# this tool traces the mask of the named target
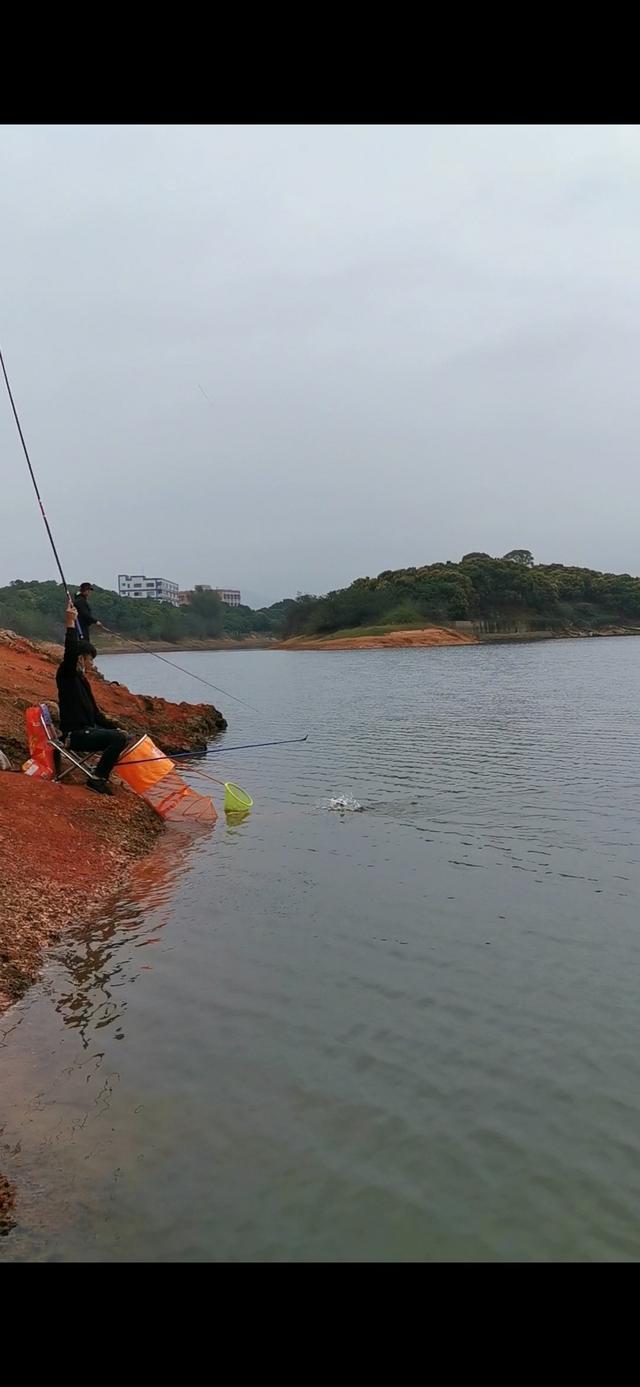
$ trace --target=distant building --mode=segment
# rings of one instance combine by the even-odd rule
[[[148,578],[144,575],[135,575],[119,574],[118,579],[118,590],[121,597],[140,599],[147,599],[169,603],[175,606],[179,605],[179,595],[178,584],[163,578]]]
[[[214,588],[208,584],[196,584],[193,590],[181,591],[177,593],[178,606],[189,606],[193,593],[212,592],[216,594],[224,603],[233,607],[239,607],[242,603],[241,594],[241,590]]]

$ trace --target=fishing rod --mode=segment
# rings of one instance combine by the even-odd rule
[[[0,348],[0,364],[13,414],[39,507],[60,576],[61,581],[69,602],[73,602],[66,579],[58,552],[46,514],[26,443],[10,384],[3,355]],[[149,654],[230,699],[260,715],[259,709],[200,676],[188,670],[154,651],[150,651],[140,642],[134,639],[109,630],[103,625],[106,634],[115,636],[139,647],[144,653]],[[263,746],[285,744],[274,742],[254,745]],[[82,634],[79,622],[76,618],[75,624],[79,634]],[[291,740],[307,740],[304,738]]]
[[[158,756],[133,760],[127,760],[125,764],[129,766],[139,764],[145,764],[162,759],[174,760],[191,757],[204,757],[223,752],[270,747],[291,744],[298,744],[308,741],[309,733],[299,738],[271,741],[263,743],[241,744],[229,747],[224,746],[210,748],[201,753],[194,750],[167,754],[160,752]]]
[[[158,659],[230,699],[259,714],[261,710],[196,674],[161,655],[157,652],[150,650],[140,642],[126,635],[111,630],[100,623],[103,630],[109,635],[126,642],[137,646],[145,653]]]
[[[67,597],[71,602],[71,594],[63,570],[57,549],[46,514],[27,447],[14,399],[1,349],[0,350],[0,364],[13,414],[39,507],[63,586],[66,592]],[[80,625],[76,620],[76,627],[80,633]]]
[[[70,602],[72,601],[70,592],[42,500],[29,454],[10,384],[3,355],[0,348],[0,363],[10,403],[31,479],[63,587]],[[213,689],[224,696],[259,714],[259,709],[234,695],[160,655],[156,652],[150,651],[139,642],[123,635],[119,637],[125,640],[166,663]],[[110,632],[107,627],[103,627],[107,634],[116,636],[120,633]],[[81,635],[80,623],[76,620],[76,628]]]

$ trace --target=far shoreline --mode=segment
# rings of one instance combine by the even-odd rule
[[[384,649],[436,648],[509,643],[536,643],[542,641],[586,639],[640,635],[640,626],[616,626],[590,630],[571,629],[534,631],[464,632],[450,628],[436,627],[385,630],[377,634],[371,633],[359,637],[353,634],[318,637],[298,637],[285,641],[268,638],[250,637],[244,640],[212,639],[183,644],[164,642],[116,642],[108,646],[101,643],[97,650],[98,657],[114,655],[198,653],[202,651],[237,652],[257,650],[313,652]]]
[[[267,637],[250,636],[245,639],[216,638],[193,640],[187,643],[182,643],[132,639],[127,641],[116,638],[108,643],[101,638],[93,637],[97,652],[97,656],[121,654],[168,653],[207,651],[246,650],[278,648],[279,642]]]

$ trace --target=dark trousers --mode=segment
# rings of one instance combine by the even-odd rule
[[[95,773],[106,780],[109,776],[120,755],[127,743],[128,738],[124,732],[114,729],[107,729],[96,727],[91,727],[71,732],[69,736],[69,748],[83,755],[96,751],[103,751],[102,756],[96,767]]]

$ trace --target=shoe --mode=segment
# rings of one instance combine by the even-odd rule
[[[94,792],[102,794],[105,790],[105,783],[95,778],[87,778],[86,784],[86,788]]]
[[[99,777],[92,777],[87,779],[87,788],[93,791],[101,794],[112,795],[113,793],[112,787],[104,780]]]

